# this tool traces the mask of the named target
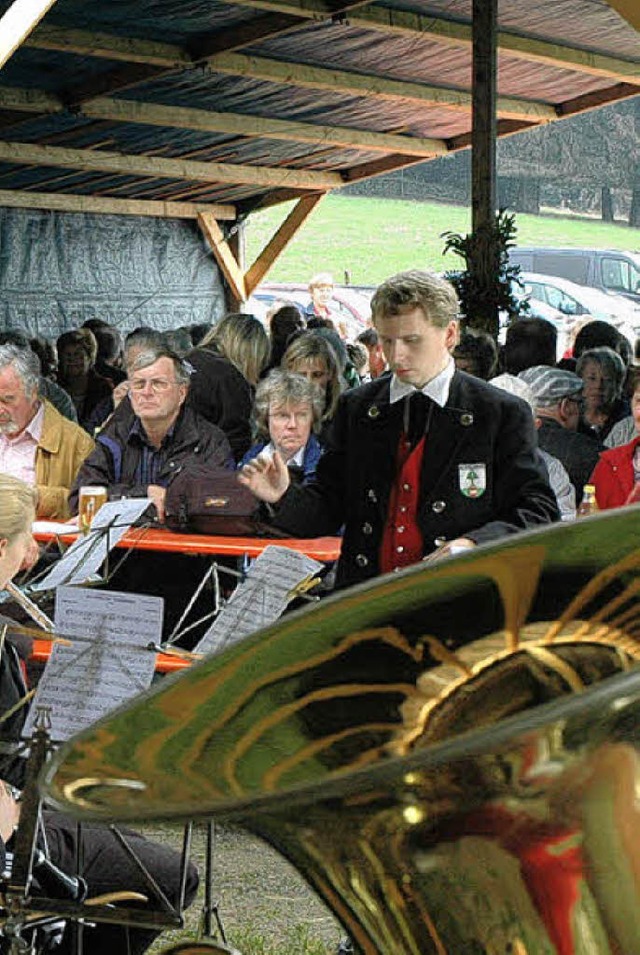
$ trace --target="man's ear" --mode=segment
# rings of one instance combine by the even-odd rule
[[[8,539],[4,538],[0,538],[0,559],[4,559],[8,545]]]

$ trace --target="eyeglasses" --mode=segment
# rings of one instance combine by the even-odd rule
[[[129,379],[128,384],[131,391],[141,393],[149,385],[153,393],[158,394],[168,391],[171,386],[177,383],[176,379],[172,380],[161,378],[154,378],[150,379]]]

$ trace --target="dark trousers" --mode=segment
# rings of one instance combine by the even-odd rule
[[[159,911],[161,904],[154,899],[152,890],[113,833],[104,824],[82,823],[82,862],[78,873],[76,867],[77,830],[75,821],[61,813],[44,811],[44,823],[51,861],[69,875],[81,875],[88,884],[88,898],[110,892],[127,890],[145,894],[149,899],[148,905],[136,903],[137,907],[146,907]],[[150,841],[130,830],[120,829],[126,840],[171,903],[177,905],[180,882],[180,855],[174,850]],[[84,927],[84,952],[93,955],[139,955],[150,946],[159,933],[152,930],[128,928],[102,923],[93,928]],[[190,863],[187,872],[185,906],[192,902],[198,888],[198,875],[195,867]],[[70,931],[68,927],[61,948],[55,950],[62,955],[71,955],[73,948]],[[134,903],[124,902],[125,906],[132,907]]]

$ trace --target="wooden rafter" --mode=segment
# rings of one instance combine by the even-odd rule
[[[198,214],[198,223],[232,292],[233,297],[240,302],[246,301],[247,295],[244,277],[240,266],[214,215],[208,212]]]
[[[207,182],[241,184],[270,187],[291,187],[302,190],[315,191],[336,188],[344,184],[343,178],[337,173],[323,173],[310,171],[174,159],[117,153],[104,150],[70,149],[64,147],[42,146],[29,143],[0,142],[0,162],[68,168],[87,171],[107,172],[120,175],[131,175],[149,178],[163,178]]]
[[[606,0],[609,4],[619,15],[633,26],[636,30],[640,32],[640,7],[637,0]]]
[[[257,137],[379,152],[394,152],[426,158],[447,154],[447,148],[443,141],[437,139],[380,133],[343,127],[296,122],[232,113],[219,113],[208,110],[150,104],[128,99],[114,99],[104,97],[90,101],[81,108],[79,115],[85,118],[206,132],[225,133],[242,137]],[[48,93],[11,87],[0,87],[0,109],[39,114],[58,112],[65,107],[60,99]]]
[[[299,199],[295,206],[247,271],[244,278],[246,297],[250,296],[264,278],[282,252],[324,196],[324,192],[314,195],[306,196]]]
[[[0,68],[4,65],[34,29],[47,12],[57,0],[15,0],[0,18]]]
[[[607,77],[620,82],[640,82],[640,64],[631,60],[599,54],[595,52],[506,31],[498,31],[498,48],[501,53],[526,61],[543,63],[557,68],[570,69],[590,75]],[[429,38],[448,45],[471,49],[472,37],[472,25],[431,14],[425,15],[378,5],[371,5],[350,11],[348,21],[351,26],[391,35]],[[283,2],[279,0],[236,0],[237,5],[313,19],[321,17],[325,8],[324,0],[306,0],[299,4]],[[635,0],[610,0],[612,6],[634,5],[636,18],[640,18],[640,7]]]
[[[337,70],[236,53],[228,54],[213,55],[207,62],[214,71],[232,75],[243,76],[309,89],[317,89],[383,99],[396,98],[444,108],[469,111],[471,107],[471,94],[464,90],[389,79],[379,76]],[[517,99],[512,97],[499,97],[498,102],[499,115],[509,118],[537,121],[549,121],[557,117],[553,107],[543,102]]]
[[[218,220],[236,220],[235,206],[227,204],[201,204],[185,202],[168,202],[148,200],[130,200],[59,193],[48,193],[13,190],[0,190],[0,207],[7,207],[56,211],[139,216],[162,218],[196,219],[201,212],[209,212]]]

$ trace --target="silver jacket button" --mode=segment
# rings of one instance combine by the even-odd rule
[[[474,417],[472,413],[463,413],[460,418],[460,422],[463,426],[467,427],[472,425],[474,421]]]
[[[367,567],[369,563],[368,558],[363,554],[357,554],[355,558],[355,562],[358,567],[363,568]]]
[[[375,419],[379,416],[380,412],[379,408],[374,405],[368,408],[367,414],[370,419]]]
[[[370,488],[367,492],[367,499],[372,502],[376,503],[378,499],[375,490],[371,489]]]
[[[372,534],[373,532],[373,528],[371,524],[372,523],[366,522],[362,525],[362,533],[368,536]]]
[[[432,511],[437,514],[441,513],[445,510],[446,506],[446,502],[442,500],[438,500],[433,502],[432,507]]]
[[[446,537],[436,537],[434,540],[434,544],[436,547],[440,547],[447,543],[447,541]]]

